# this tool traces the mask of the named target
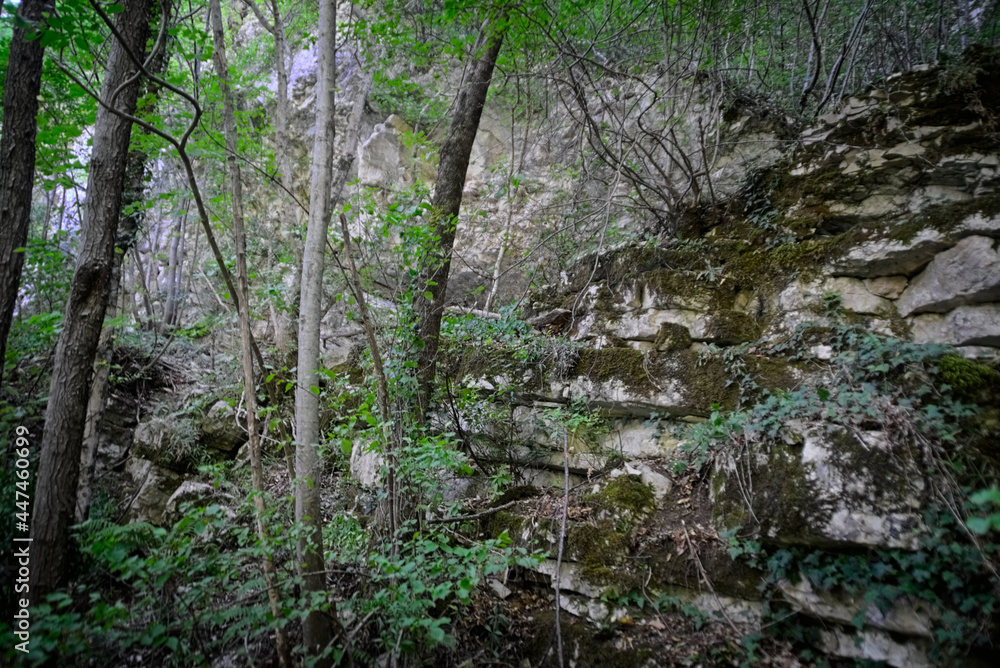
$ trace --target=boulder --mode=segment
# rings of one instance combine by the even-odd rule
[[[553,333],[557,333],[563,330],[571,322],[572,314],[570,309],[556,308],[538,315],[527,320],[527,322],[537,329]]]
[[[384,462],[384,457],[383,453],[372,450],[371,445],[367,440],[360,439],[353,442],[350,460],[350,470],[353,477],[364,487],[369,488],[378,487],[381,483],[381,468]]]
[[[330,337],[331,345],[323,352],[322,361],[324,368],[337,373],[348,373],[353,370],[359,368],[359,363],[361,346],[346,337]]]
[[[151,461],[158,466],[180,473],[192,470],[198,462],[201,451],[197,442],[197,433],[190,418],[174,414],[166,417],[152,416],[147,418],[136,427],[133,438],[132,453],[137,457]]]
[[[242,444],[248,440],[247,433],[237,422],[234,408],[227,401],[219,400],[213,404],[202,421],[200,429],[200,440],[203,445],[226,455],[234,455]]]
[[[657,502],[661,501],[672,490],[672,482],[670,477],[647,462],[627,462],[623,468],[611,471],[609,475],[613,479],[625,475],[638,476],[641,482],[651,488]]]
[[[818,619],[849,625],[860,613],[864,617],[866,626],[902,635],[929,638],[933,638],[933,620],[940,616],[940,612],[928,609],[926,604],[903,596],[884,612],[875,604],[867,601],[863,593],[853,597],[841,589],[835,592],[817,591],[806,577],[801,576],[796,584],[786,580],[779,582],[778,586],[784,597],[795,609]]]
[[[910,327],[912,341],[915,343],[926,344],[934,343],[950,345],[954,344],[956,337],[953,326],[944,315],[936,314],[924,314],[906,319]]]
[[[626,459],[631,460],[649,458],[660,458],[669,456],[681,442],[668,431],[649,421],[635,420],[617,420],[612,424],[612,428],[600,440],[600,447],[604,450],[612,452],[620,452]]]
[[[160,525],[164,520],[164,513],[170,498],[184,480],[179,473],[157,465],[151,461],[139,458],[132,458],[126,467],[138,489],[126,513],[128,520],[137,522],[142,521]]]
[[[825,652],[838,657],[861,660],[870,663],[883,663],[896,668],[930,668],[933,664],[929,659],[926,652],[913,643],[900,642],[887,632],[875,630],[866,630],[859,632],[850,632],[835,628],[829,628],[820,631],[819,647]]]
[[[960,241],[952,248],[937,254],[924,271],[914,279],[898,300],[897,306],[902,316],[928,312],[945,313],[959,306],[1000,300],[1000,252],[997,248],[997,241],[984,236],[970,236]]]
[[[739,311],[723,309],[698,317],[690,328],[690,335],[692,340],[727,346],[756,340],[761,335],[761,328],[750,315]]]
[[[608,334],[622,339],[655,342],[664,324],[678,325],[689,330],[699,318],[699,314],[694,311],[675,309],[661,309],[649,308],[625,313],[620,318],[609,321],[606,328]]]
[[[170,496],[166,502],[162,516],[163,521],[172,522],[180,518],[182,511],[182,506],[190,501],[196,505],[207,505],[211,502],[231,503],[236,500],[229,494],[219,491],[212,484],[191,480],[185,480]]]
[[[402,182],[406,186],[413,182],[409,172],[412,161],[400,139],[399,123],[395,119],[402,120],[392,114],[384,124],[376,125],[373,134],[359,147],[358,177],[361,185],[371,187],[390,188]]]
[[[714,357],[699,359],[697,353],[687,350],[670,353],[644,353],[628,348],[607,348],[599,350],[582,350],[572,376],[566,381],[551,381],[545,393],[546,397],[560,401],[565,398],[584,396],[589,397],[591,407],[606,409],[611,416],[648,416],[653,413],[681,415],[707,414],[713,403],[732,404],[735,400],[735,388],[725,386],[725,371],[720,360]]]
[[[629,287],[637,295],[641,295],[641,303],[644,308],[671,309],[706,311],[716,305],[720,297],[718,289],[709,282],[699,279],[697,272],[671,270],[661,268],[644,273]]]
[[[974,306],[962,306],[949,313],[947,317],[948,322],[952,325],[954,333],[954,345],[963,346],[983,346],[1000,347],[1000,304],[985,304]]]

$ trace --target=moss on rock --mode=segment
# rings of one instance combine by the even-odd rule
[[[592,524],[584,524],[573,527],[568,531],[566,545],[568,557],[581,564],[581,575],[589,582],[599,585],[621,585],[620,579],[626,574],[622,567],[628,552],[628,537],[617,530],[612,522],[607,520]]]
[[[656,507],[656,501],[652,486],[642,482],[639,476],[623,475],[613,479],[601,487],[599,491],[585,497],[585,501],[599,510],[601,516],[612,521],[616,530],[627,536],[631,534],[642,522],[652,514]]]
[[[618,379],[631,389],[643,392],[650,392],[654,387],[644,366],[644,356],[642,352],[629,348],[604,348],[602,349],[587,349],[581,350],[577,363],[573,371],[575,375],[588,377],[599,382],[605,382]]]
[[[742,472],[738,477],[735,472],[723,471],[716,474],[719,478],[713,479],[713,517],[718,527],[729,529],[747,525],[753,517],[760,522],[761,535],[782,544],[812,544],[819,538],[815,528],[825,526],[831,511],[817,494],[797,447],[780,444],[771,444],[765,463],[756,462],[751,456],[750,461],[739,463]],[[740,490],[741,478],[753,479],[752,497],[753,505],[752,511],[746,507],[746,490]]]
[[[628,475],[623,475],[613,479],[592,497],[606,509],[623,510],[639,515],[650,512],[655,509],[655,497],[651,486],[642,482],[638,476]]]
[[[507,511],[499,511],[488,516],[480,521],[483,534],[489,538],[497,538],[506,531],[510,538],[517,540],[524,526],[525,519]]]
[[[659,652],[651,647],[634,646],[630,643],[626,646],[612,629],[598,627],[585,621],[570,623],[564,621],[562,625],[562,642],[565,656],[572,659],[568,664],[580,667],[619,668],[631,668],[648,665],[651,660],[655,662]],[[551,667],[560,665],[556,652],[554,612],[547,610],[534,615],[534,628],[530,634],[532,639],[526,648],[524,659],[530,666]]]
[[[957,355],[948,355],[937,361],[938,377],[941,382],[950,386],[953,394],[960,400],[978,404],[996,403],[1000,394],[1000,372],[982,364],[964,358]]]
[[[777,283],[777,279],[797,274],[807,279],[819,275],[828,259],[835,255],[843,246],[845,235],[837,235],[783,244],[773,249],[755,249],[732,258],[726,265],[726,272],[734,278],[738,285],[754,288]]]
[[[738,400],[739,390],[736,385],[728,382],[730,379],[721,356],[717,355],[700,356],[697,352],[690,350],[683,350],[668,354],[663,354],[657,357],[650,366],[656,378],[671,379],[682,387],[684,392],[685,414],[692,415],[707,415],[714,404],[718,404],[726,410],[735,410]]]
[[[670,352],[687,349],[691,346],[692,340],[689,330],[682,325],[671,323],[662,323],[654,342],[657,350],[665,352]]]
[[[752,317],[742,312],[731,310],[721,310],[713,313],[706,329],[707,337],[720,345],[733,345],[756,340],[761,335],[761,328]]]

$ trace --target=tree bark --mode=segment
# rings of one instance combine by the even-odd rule
[[[432,201],[432,211],[437,245],[428,252],[423,264],[414,301],[417,324],[417,335],[424,345],[417,358],[418,392],[418,418],[423,420],[429,410],[435,372],[440,330],[455,234],[470,157],[497,59],[505,35],[506,15],[501,15],[498,19],[484,21],[474,49],[473,61],[468,69],[440,156],[439,168]],[[431,293],[431,299],[425,298],[424,292]]]
[[[148,329],[152,328],[155,321],[155,316],[148,286],[146,282],[146,271],[141,258],[141,254],[137,246],[133,245],[132,251],[135,262],[134,274],[137,281],[137,287],[141,296],[141,300],[146,316],[146,320],[142,325],[143,329]]]
[[[33,25],[28,28],[19,27],[15,24],[9,50],[3,105],[3,123],[0,141],[0,384],[2,384],[7,339],[11,325],[20,283],[25,253],[16,251],[26,245],[30,221],[31,199],[35,168],[38,101],[41,85],[43,49],[40,39],[26,40],[30,32],[41,25],[43,11],[48,14],[54,10],[54,0],[23,0],[18,9],[18,17]]]
[[[279,592],[275,580],[275,568],[269,553],[270,537],[264,521],[265,510],[260,440],[257,417],[256,386],[254,379],[251,325],[250,318],[246,239],[242,200],[241,170],[238,160],[238,139],[232,90],[230,84],[220,0],[210,0],[209,8],[211,19],[214,50],[213,59],[223,98],[223,120],[227,159],[227,167],[237,260],[238,287],[237,304],[240,326],[241,354],[253,490],[258,534],[264,547],[263,567],[271,611],[275,621],[276,644],[280,667],[292,666],[285,635],[280,625],[281,611]]]
[[[162,327],[165,329],[176,325],[177,302],[179,293],[180,271],[180,266],[183,250],[183,239],[187,216],[186,212],[181,216],[176,229],[172,234],[169,246],[169,256],[166,280],[166,294]]]
[[[71,540],[68,529],[74,518],[80,458],[93,365],[109,295],[115,255],[115,239],[121,206],[132,123],[102,107],[97,113],[80,243],[61,332],[56,348],[37,474],[36,498],[31,533],[34,541],[30,588],[34,603],[39,603],[69,577]],[[139,73],[127,54],[145,51],[152,0],[134,0],[126,4],[114,24],[126,43],[112,42],[109,51],[107,71],[102,87],[102,96],[128,115],[135,114]]]
[[[318,453],[319,437],[319,396],[311,389],[320,385],[318,374],[322,288],[325,248],[332,208],[331,187],[335,137],[334,122],[336,78],[336,3],[330,0],[321,0],[319,8],[317,103],[316,131],[313,152],[308,226],[304,250],[299,308],[297,382],[295,394],[296,452],[295,517],[303,532],[298,543],[298,560],[304,595],[325,592],[324,559],[320,497],[320,481],[322,466]],[[311,610],[303,623],[303,639],[308,653],[318,655],[331,642],[332,630],[328,616],[319,610]]]
[[[293,229],[297,226],[296,210],[292,200],[294,189],[293,174],[288,132],[289,101],[288,92],[288,71],[286,56],[288,50],[285,25],[277,0],[271,0],[275,43],[275,66],[277,85],[275,124],[276,158],[282,188],[286,191],[281,198],[281,213],[283,220],[282,228]],[[300,292],[301,274],[295,274],[289,294],[292,296],[288,312],[278,313],[275,324],[276,328],[276,338],[280,350],[285,354],[288,350],[287,342],[296,338],[297,298]],[[295,233],[288,235],[292,251],[301,264],[302,252],[302,245]]]
[[[82,447],[75,517],[77,523],[88,519],[93,490],[93,481],[96,470],[97,455],[109,389],[110,372],[113,353],[114,327],[104,327],[100,336],[89,400]],[[149,154],[141,148],[132,148],[127,155],[122,201],[122,211],[128,210],[119,221],[109,297],[107,304],[106,318],[113,319],[118,313],[118,298],[123,278],[123,265],[128,252],[132,250],[145,217],[145,209],[136,205],[144,200],[148,170]],[[161,87],[145,76],[141,81],[137,99],[147,100],[138,111],[148,114],[155,111]],[[167,66],[167,50],[164,44],[151,57],[150,71],[162,76]],[[161,22],[166,23],[161,12],[170,13],[170,0],[161,0],[160,6],[154,10],[153,23]]]

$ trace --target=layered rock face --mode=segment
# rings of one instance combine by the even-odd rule
[[[891,78],[884,87],[856,96],[803,132],[793,152],[757,177],[743,194],[744,209],[702,207],[687,238],[665,244],[622,247],[582,261],[557,284],[536,291],[528,315],[549,331],[562,331],[580,345],[569,373],[549,374],[528,370],[518,380],[476,369],[464,379],[479,388],[517,386],[522,461],[537,484],[560,484],[564,463],[598,519],[571,523],[561,581],[567,611],[601,621],[626,614],[600,601],[643,582],[667,591],[680,586],[705,607],[752,622],[763,576],[718,556],[719,544],[697,534],[729,535],[752,527],[768,549],[820,553],[918,554],[929,531],[925,516],[941,486],[919,436],[899,430],[910,404],[872,389],[919,350],[935,350],[991,379],[980,401],[995,402],[995,370],[1000,353],[1000,148],[993,121],[1000,102],[995,67],[972,60],[959,82],[940,69],[925,68]],[[793,610],[824,625],[815,646],[835,656],[883,661],[894,667],[932,665],[934,632],[942,613],[919,596],[900,596],[890,605],[873,605],[863,592],[821,591],[790,574],[778,584],[779,598]],[[690,423],[716,424],[732,441],[702,462],[704,495],[698,512],[698,484],[684,492],[670,470],[673,461],[691,461]],[[587,434],[576,431],[567,446],[546,418],[552,408],[576,401],[605,417],[602,427]],[[536,545],[554,547],[557,534],[552,523],[528,518],[506,522],[511,534]],[[877,376],[851,376],[855,344],[870,333],[887,371],[869,362]],[[650,492],[636,508],[601,499],[624,477]],[[664,562],[661,552],[694,550],[700,545],[702,574]],[[770,415],[767,427],[724,428],[725,415]],[[806,407],[779,414],[793,400]],[[553,561],[541,569],[556,581]]]

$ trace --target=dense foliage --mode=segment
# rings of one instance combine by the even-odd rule
[[[490,266],[465,268],[447,253],[472,286],[445,310],[431,412],[418,410],[418,303],[433,296],[422,272],[439,259],[442,238],[431,205],[433,176],[387,190],[351,183],[335,210],[356,239],[333,233],[321,282],[323,334],[330,361],[307,391],[320,397],[322,474],[307,484],[323,491],[324,536],[311,536],[294,518],[294,409],[296,340],[315,98],[316,5],[295,0],[239,1],[223,6],[238,134],[234,156],[224,146],[222,88],[203,1],[155,3],[154,34],[163,62],[143,61],[145,82],[130,142],[130,195],[120,215],[136,223],[134,238],[117,240],[117,291],[94,366],[110,388],[88,420],[99,426],[112,405],[117,428],[159,430],[159,441],[142,453],[197,477],[200,493],[154,522],[127,522],[143,486],[125,473],[136,452],[118,451],[97,479],[88,518],[74,527],[75,562],[66,586],[32,606],[32,650],[25,658],[12,649],[14,513],[1,517],[0,657],[30,665],[215,665],[225,659],[258,666],[276,662],[278,638],[287,634],[297,663],[405,666],[483,661],[510,666],[521,657],[508,636],[514,623],[486,592],[503,590],[548,555],[507,530],[485,531],[478,515],[499,518],[540,462],[569,479],[569,438],[594,438],[605,418],[582,402],[549,409],[540,424],[526,424],[519,397],[571,374],[581,347],[565,337],[566,322],[531,324],[522,318],[528,295],[542,283],[594,278],[599,252],[627,242],[668,243],[697,255],[702,240],[679,238],[684,217],[732,198],[715,179],[721,154],[745,141],[724,123],[741,119],[790,146],[799,127],[897,72],[925,63],[954,64],[971,45],[997,46],[1000,17],[996,0],[764,0],[673,0],[373,1],[341,6],[337,133],[367,72],[373,86],[360,111],[379,124],[394,115],[397,147],[418,173],[435,174],[465,67],[481,55],[481,25],[505,34],[488,102],[510,126],[509,153],[483,175],[476,206],[451,223],[501,239]],[[772,630],[809,655],[816,627],[785,621],[779,586],[802,577],[818,591],[854,594],[884,613],[904,599],[935,606],[933,656],[953,661],[987,640],[996,606],[1000,491],[970,453],[984,388],[997,389],[995,371],[969,366],[944,346],[919,346],[842,323],[821,334],[832,351],[825,384],[765,392],[744,364],[746,356],[781,355],[812,365],[816,330],[802,326],[786,343],[764,350],[755,343],[705,353],[724,357],[741,404],[685,431],[675,475],[704,478],[715,464],[781,447],[794,421],[820,422],[827,435],[876,427],[918,455],[934,498],[918,548],[848,553],[767,545],[751,521],[729,534],[731,556],[763,572]],[[55,351],[81,245],[82,212],[100,94],[120,4],[95,0],[61,0],[32,37],[45,46],[30,232],[0,388],[0,489],[16,489],[15,427],[41,436]],[[242,164],[253,335],[262,348],[256,386],[238,381],[237,310],[229,278],[237,252],[224,164]],[[259,401],[267,489],[254,488],[238,446],[224,452],[201,443],[216,401],[245,433],[247,391]],[[324,548],[326,592],[310,593],[294,561],[300,539]],[[328,646],[311,652],[300,645],[303,621],[316,612],[330,619],[336,634]],[[19,6],[5,2],[0,19],[0,88]],[[766,215],[750,214],[749,223],[770,247],[795,242]],[[560,459],[525,442],[531,429],[565,446]],[[364,489],[349,481],[350,460],[366,459],[373,481]],[[654,606],[681,610],[702,627],[704,615],[667,593]],[[543,193],[532,162],[552,161],[551,193]],[[278,99],[277,61],[294,75],[288,99]],[[749,636],[736,661],[756,662],[761,639]],[[621,606],[644,605],[651,597],[622,591]],[[529,244],[511,251],[516,228],[529,229]],[[839,317],[838,297],[826,296],[826,316]],[[267,563],[275,564],[277,584],[267,586]],[[363,348],[338,342],[367,334]],[[710,262],[697,280],[717,279]],[[573,322],[581,296],[565,310]],[[565,519],[553,544],[563,548]]]

